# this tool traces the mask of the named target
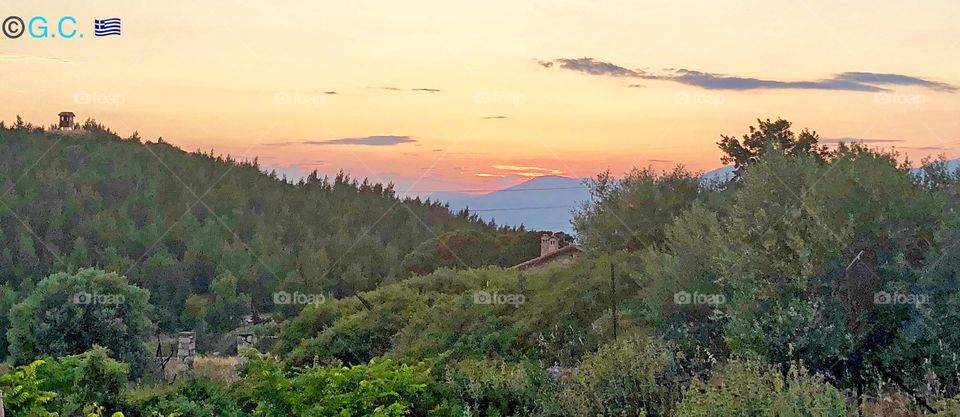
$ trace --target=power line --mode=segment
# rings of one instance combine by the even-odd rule
[[[458,192],[462,193],[477,192],[511,192],[534,191],[560,190],[583,189],[589,189],[585,186],[577,186],[575,187],[555,187],[533,188],[527,188],[517,189],[513,188],[503,189],[487,189],[489,190],[475,189],[449,190],[406,190],[401,192],[408,193],[427,193],[450,192]]]
[[[565,205],[567,206],[548,206],[526,207],[504,208],[475,209],[469,209],[469,212],[482,212],[505,211],[514,211],[537,210],[550,209],[573,208],[578,207],[576,206]]]

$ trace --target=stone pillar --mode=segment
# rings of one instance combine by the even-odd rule
[[[553,237],[549,234],[543,234],[541,237],[541,242],[540,249],[541,247],[540,256],[544,256],[550,253],[549,240]]]
[[[196,355],[196,349],[195,332],[180,332],[178,336],[177,351],[177,358],[180,372],[192,371],[194,359]]]

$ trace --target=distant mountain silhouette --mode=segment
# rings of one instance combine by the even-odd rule
[[[960,169],[960,159],[957,159],[953,160],[947,160],[946,163],[947,170],[953,172],[959,169]],[[919,168],[915,168],[910,171],[915,174],[920,174],[921,172]]]
[[[704,173],[702,177],[702,181],[720,180],[721,181],[727,180],[732,178],[734,173],[735,168],[731,165],[729,166],[724,166]]]
[[[537,177],[518,185],[485,194],[443,193],[430,194],[431,199],[449,203],[452,210],[468,208],[486,220],[495,220],[497,224],[517,226],[522,224],[529,230],[548,230],[572,233],[571,211],[590,198],[589,190],[583,183],[583,179],[555,176]]]
[[[590,200],[589,190],[583,183],[584,179],[555,176],[545,176],[535,178],[518,185],[485,194],[473,194],[449,192],[439,192],[427,196],[432,200],[449,203],[452,210],[468,208],[487,221],[494,219],[497,224],[515,226],[524,225],[530,230],[548,230],[572,233],[572,211],[582,203]],[[703,173],[703,181],[732,179],[734,170],[733,166],[725,166]],[[947,168],[952,171],[960,169],[960,159],[947,161]],[[915,168],[912,172],[919,175],[919,168]]]

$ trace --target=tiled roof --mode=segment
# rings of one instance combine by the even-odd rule
[[[553,252],[524,262],[514,266],[512,268],[521,270],[547,263],[548,262],[565,254],[584,252],[579,246],[571,244],[563,247]]]

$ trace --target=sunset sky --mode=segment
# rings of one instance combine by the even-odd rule
[[[878,146],[898,148],[916,160],[931,153],[960,158],[960,3],[953,1],[904,2],[882,1],[542,1],[202,1],[14,1],[4,1],[0,16],[45,16],[53,28],[61,15],[75,16],[84,39],[10,39],[0,34],[0,119],[11,121],[18,113],[30,122],[51,125],[60,111],[74,111],[80,119],[95,118],[126,136],[137,130],[147,141],[161,137],[181,148],[260,158],[261,164],[296,177],[314,169],[329,175],[343,169],[356,176],[395,182],[401,190],[497,189],[537,175],[590,176],[608,168],[619,174],[637,165],[666,169],[680,163],[699,171],[719,167],[718,135],[743,133],[756,119],[782,117],[817,131],[828,142],[855,137]],[[122,36],[93,37],[93,19],[121,17]]]

